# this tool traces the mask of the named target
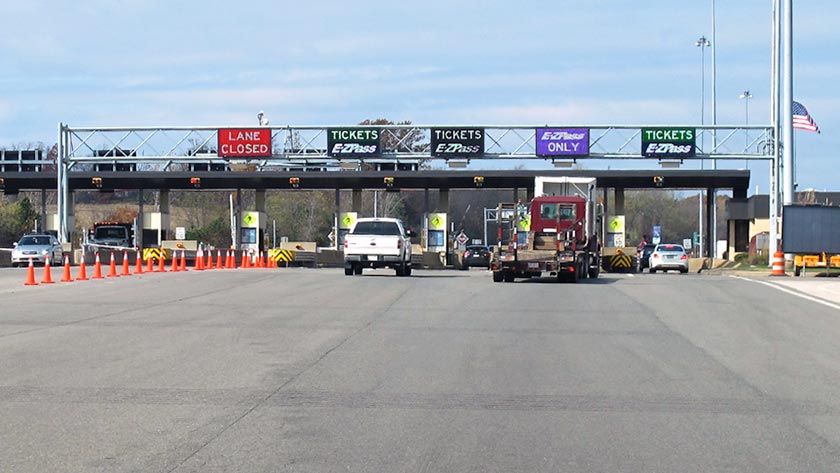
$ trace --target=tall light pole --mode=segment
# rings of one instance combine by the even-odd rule
[[[710,42],[705,36],[701,36],[695,43],[695,46],[700,48],[701,54],[701,126],[704,125],[705,105],[705,48],[711,46]],[[703,257],[703,191],[701,187],[698,198],[699,221],[698,230],[698,257]],[[705,151],[703,130],[701,130],[701,147]],[[703,162],[701,159],[701,170],[703,166]]]
[[[745,125],[749,125],[749,100],[753,98],[753,96],[749,90],[744,90],[739,96],[740,99],[744,99],[745,103]],[[745,153],[749,145],[749,130],[745,128]]]

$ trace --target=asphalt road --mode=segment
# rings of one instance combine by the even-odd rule
[[[487,271],[416,271],[411,278],[396,278],[390,270],[369,271],[357,278],[332,269],[225,270],[137,276],[24,288],[25,269],[1,269],[0,284],[0,472],[268,472],[287,471],[318,472],[838,472],[840,462],[840,305],[817,298],[805,299],[766,283],[723,275],[672,274],[608,275],[575,285],[541,281],[493,283]]]

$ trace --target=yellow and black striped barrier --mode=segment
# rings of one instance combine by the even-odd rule
[[[620,253],[603,258],[604,262],[604,269],[609,272],[635,272],[636,268],[635,257],[621,253]]]
[[[295,253],[293,250],[281,249],[269,249],[269,255],[273,261],[278,262],[291,262],[295,260]]]
[[[144,248],[142,253],[143,255],[143,259],[147,261],[147,260],[151,259],[154,261],[159,261],[162,257],[164,261],[167,261],[170,255],[168,249],[164,248]]]

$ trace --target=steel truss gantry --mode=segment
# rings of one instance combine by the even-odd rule
[[[582,160],[642,160],[649,163],[672,160],[646,157],[642,155],[641,134],[643,128],[660,128],[666,125],[613,125],[599,126],[571,125],[368,125],[381,130],[381,154],[371,158],[338,158],[327,154],[327,132],[331,129],[364,127],[359,125],[329,126],[266,126],[272,134],[272,152],[270,157],[245,159],[220,157],[216,152],[219,129],[242,128],[258,128],[250,126],[72,127],[62,123],[58,130],[58,207],[60,235],[67,235],[67,222],[69,195],[68,176],[75,171],[168,171],[217,170],[258,172],[307,169],[330,170],[378,169],[377,165],[408,166],[403,169],[420,169],[421,162],[433,167],[436,160],[445,165],[446,160],[432,156],[430,135],[433,128],[484,128],[484,153],[479,156],[449,159],[465,165],[470,162],[494,166],[492,161],[509,160],[542,160],[560,163]],[[773,127],[760,125],[722,126],[667,125],[667,127],[696,129],[696,155],[676,160],[767,160],[773,158]],[[566,157],[545,157],[536,155],[536,131],[541,128],[588,128],[590,136],[589,152],[586,156]]]

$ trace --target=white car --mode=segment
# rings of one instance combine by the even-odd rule
[[[688,273],[688,258],[683,246],[676,244],[657,244],[649,258],[649,272],[654,273],[658,270],[666,271],[669,270],[678,270],[682,273]]]
[[[22,237],[19,242],[15,243],[11,258],[11,262],[13,267],[29,265],[30,258],[34,263],[44,264],[47,256],[51,258],[51,265],[56,265],[61,264],[63,253],[62,247],[59,241],[53,236],[49,234],[27,234]]]

